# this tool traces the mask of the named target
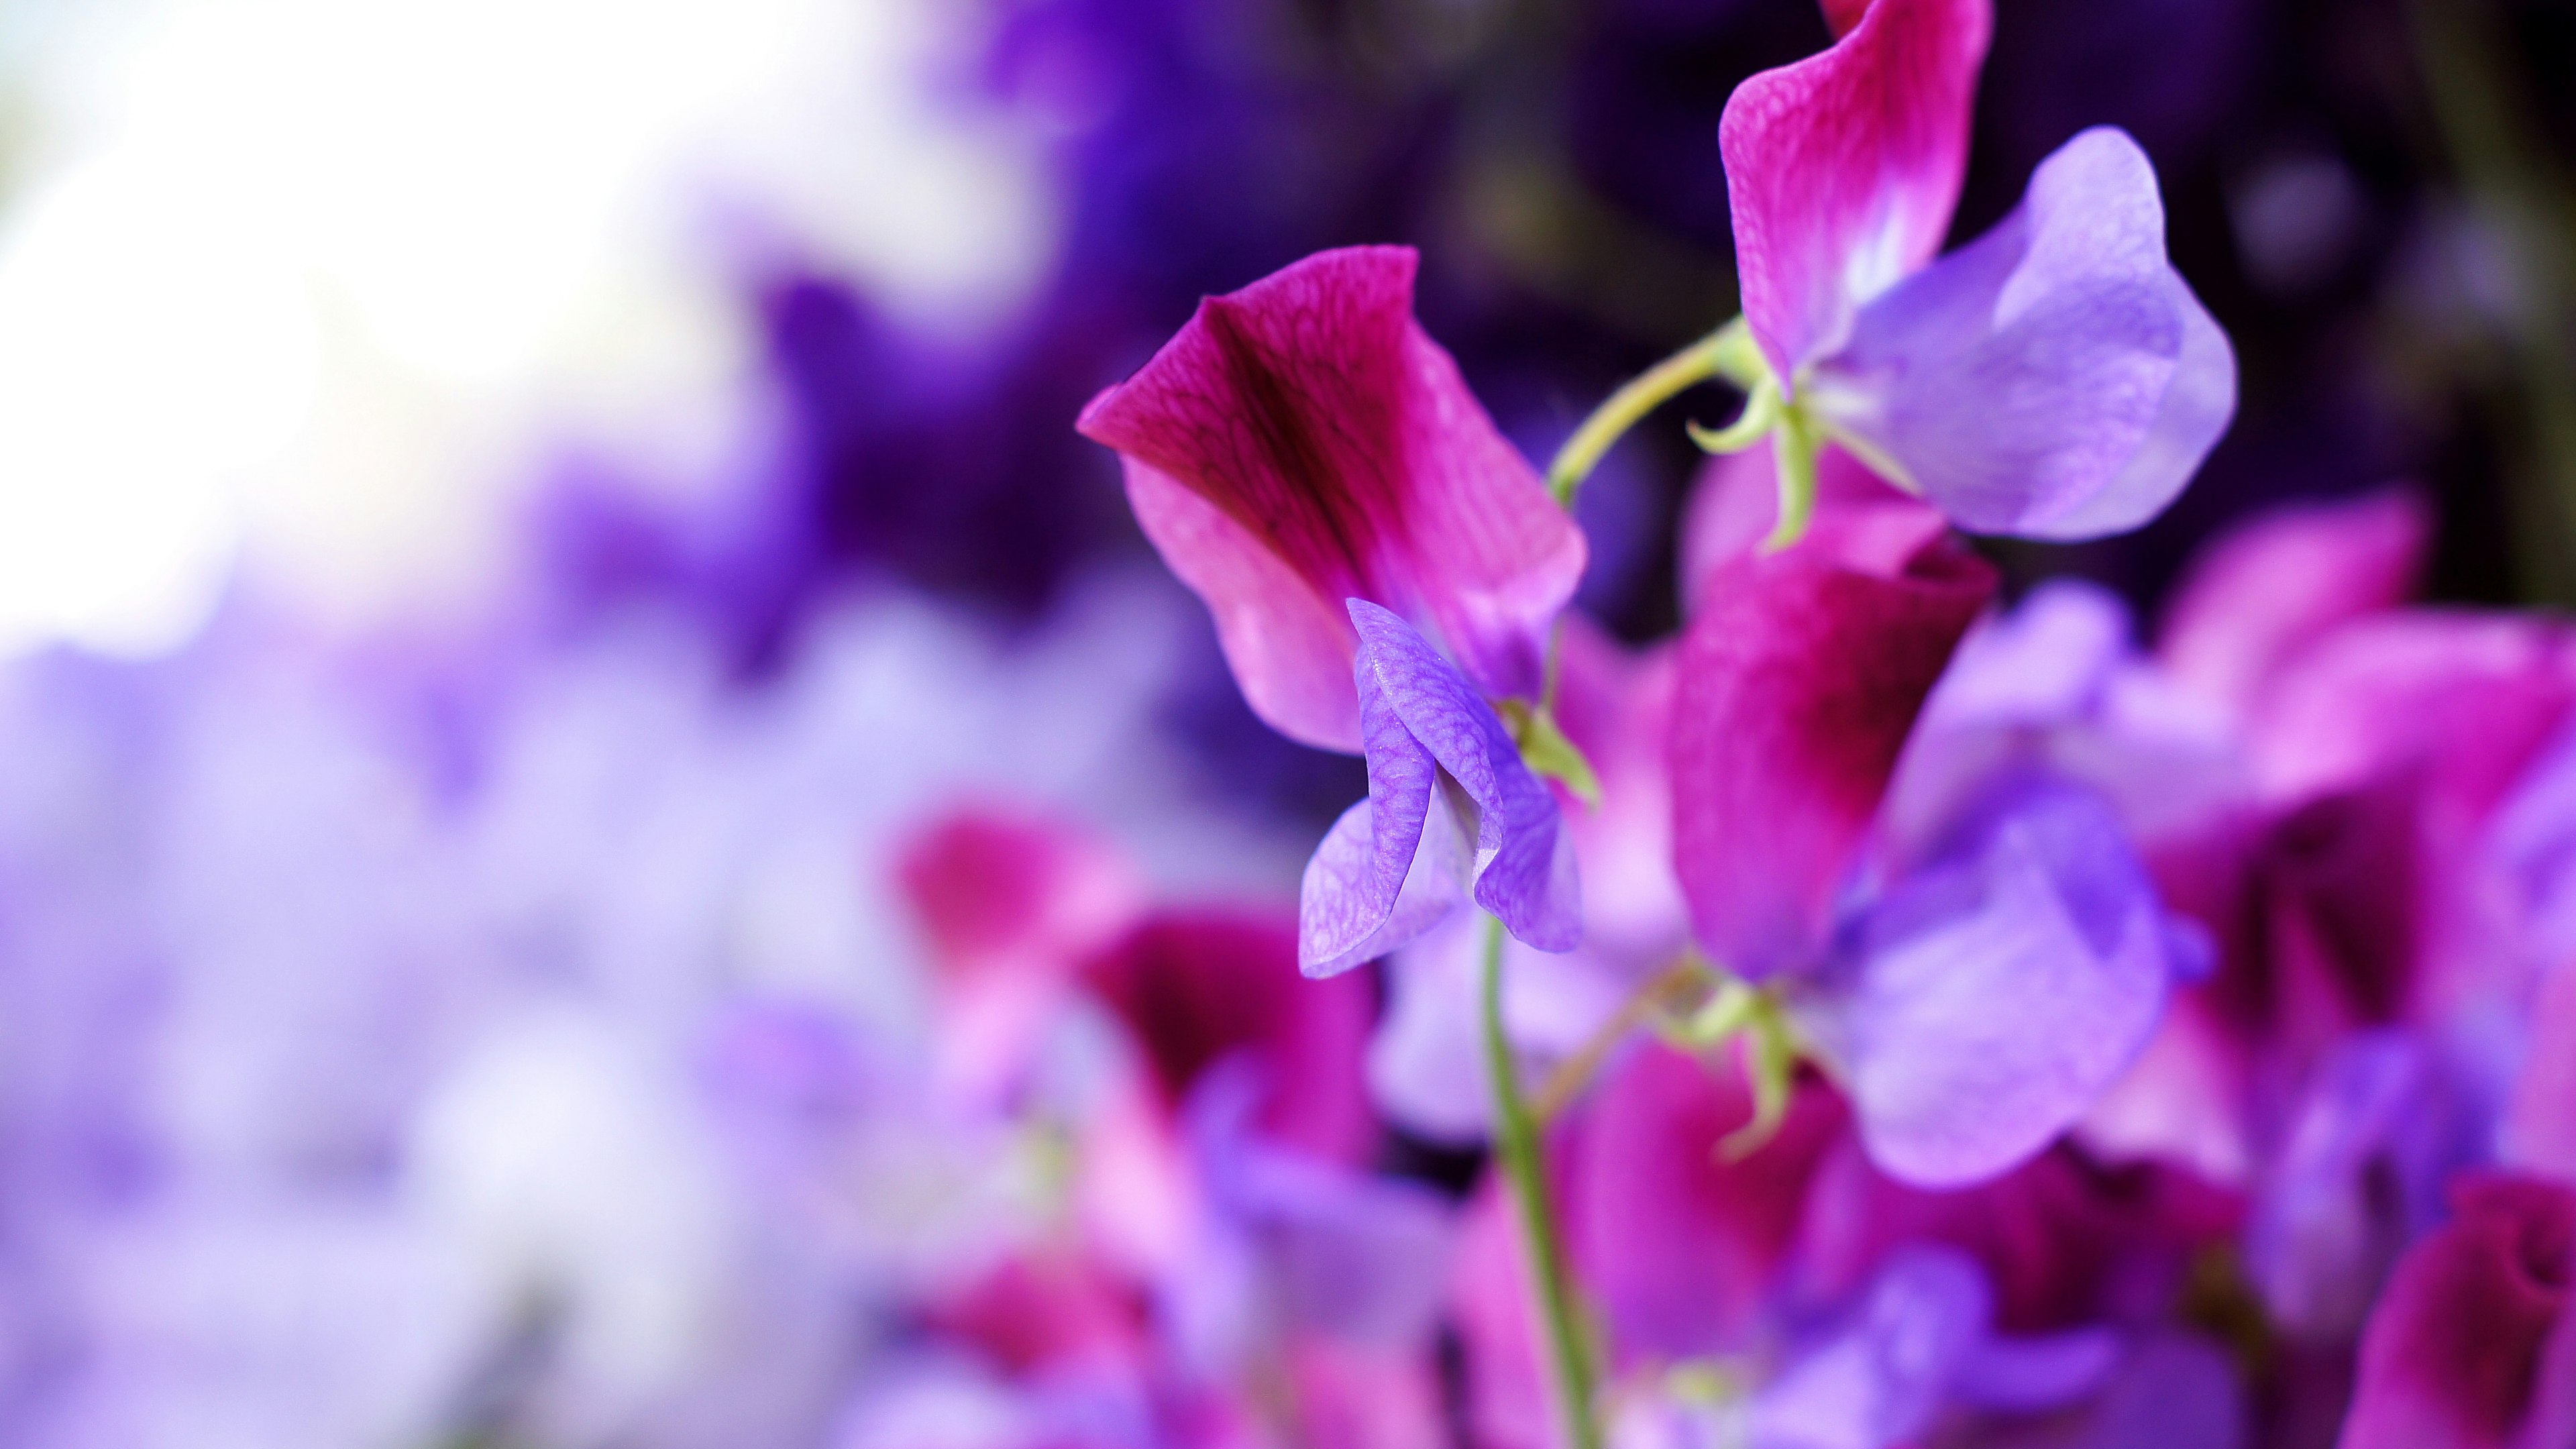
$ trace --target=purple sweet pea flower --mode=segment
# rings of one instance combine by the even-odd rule
[[[2406,1032],[2390,1029],[2355,1035],[2322,1064],[2271,1162],[2248,1226],[2245,1249],[2248,1273],[2275,1323],[2295,1335],[2325,1342],[2357,1334],[2391,1265],[2405,1244],[2438,1221],[2445,1176],[2475,1157],[2474,1126],[2430,1051]]]
[[[2558,1184],[2502,1174],[2465,1174],[2451,1190],[2456,1219],[2417,1243],[2398,1267],[2372,1318],[2362,1347],[2356,1391],[2338,1449],[2546,1449],[2576,1441],[2576,1264],[2576,1192]]]
[[[2019,1413],[2040,1412],[2080,1400],[2102,1386],[2118,1359],[2118,1342],[2104,1329],[2077,1330],[2036,1338],[2011,1338],[1994,1333],[1992,1291],[1974,1261],[1952,1249],[1918,1246],[1893,1255],[1844,1323],[1798,1357],[1748,1408],[1748,1440],[1764,1449],[1885,1449],[1916,1441],[1946,1409],[1983,1409]]]
[[[1543,950],[1564,951],[1577,944],[1581,924],[1572,846],[1553,794],[1527,767],[1494,710],[1460,672],[1397,615],[1363,599],[1351,599],[1347,610],[1360,642],[1355,672],[1370,780],[1370,798],[1352,807],[1333,826],[1306,869],[1300,902],[1299,961],[1307,975],[1328,976],[1378,957],[1431,929],[1472,889],[1475,902],[1498,917],[1516,938]]]
[[[1874,0],[1829,51],[1749,79],[1731,98],[1721,125],[1747,322],[1785,400],[1818,428],[1971,531],[2067,540],[2127,531],[2156,516],[2187,482],[2234,412],[2236,366],[2226,339],[2164,257],[2162,208],[2151,163],[2126,134],[2106,127],[2078,135],[2038,168],[2021,208],[1977,242],[1934,264],[1963,176],[1974,83],[1992,24],[1987,0]]]
[[[1262,1099],[1274,1092],[1250,1058],[1237,1057],[1209,1069],[1185,1109],[1187,1139],[1206,1186],[1210,1209],[1209,1242],[1201,1253],[1186,1258],[1170,1289],[1189,1325],[1218,1341],[1253,1333],[1313,1332],[1377,1352],[1406,1352],[1424,1345],[1445,1291],[1452,1233],[1450,1208],[1436,1191],[1416,1183],[1377,1177],[1272,1140],[1254,1130]]]
[[[1362,641],[1345,616],[1345,600],[1368,599],[1432,633],[1487,696],[1534,695],[1540,686],[1546,627],[1576,588],[1586,557],[1583,537],[1466,389],[1453,362],[1410,317],[1416,254],[1394,246],[1322,252],[1227,297],[1213,298],[1141,372],[1092,401],[1078,424],[1085,435],[1120,451],[1137,520],[1176,573],[1210,604],[1228,660],[1253,710],[1284,735],[1323,748],[1357,752],[1368,736],[1351,669]]]
[[[1928,694],[1992,590],[1992,571],[1942,538],[1938,517],[1917,504],[1859,506],[1820,517],[1808,542],[1779,554],[1739,557],[1710,576],[1682,655],[1673,744],[1677,866],[1700,942],[1721,965],[1755,982],[1776,980],[1810,1043],[1851,1089],[1868,1149],[1892,1173],[1923,1184],[1959,1184],[1995,1174],[2038,1151],[2119,1077],[2155,1028],[2171,977],[2201,968],[2207,953],[2170,923],[2117,818],[2090,792],[2003,775],[1955,792],[1950,817],[1915,840],[1891,838],[1884,821],[1887,788]]]
[[[1671,864],[1672,805],[1666,757],[1675,651],[1668,647],[1630,654],[1577,614],[1562,623],[1554,719],[1590,763],[1600,789],[1597,805],[1566,815],[1583,892],[1583,937],[1575,951],[1556,954],[1505,942],[1502,1008],[1505,1030],[1530,1080],[1537,1080],[1588,1042],[1655,972],[1674,961],[1688,938],[1686,919]],[[1483,1140],[1491,1098],[1484,1047],[1477,1029],[1482,943],[1476,921],[1460,915],[1388,957],[1389,1002],[1369,1049],[1369,1089],[1387,1117],[1418,1137],[1464,1145]]]
[[[2126,1070],[2157,1026],[2172,979],[2204,971],[2208,949],[2172,924],[2118,822],[2096,796],[2069,786],[2005,782],[1945,849],[1900,877],[1855,920],[1831,963],[1790,988],[1791,1008],[1851,1091],[1863,1139],[1874,1160],[1898,1178],[1931,1186],[1976,1181],[2032,1156],[2075,1120]]]

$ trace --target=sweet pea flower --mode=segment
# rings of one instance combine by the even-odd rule
[[[1801,1032],[1849,1089],[1871,1154],[1892,1173],[1929,1185],[1972,1182],[2026,1159],[2072,1122],[2124,1071],[2155,1027],[2171,979],[2198,970],[2206,953],[2168,918],[2118,819],[2090,790],[2009,770],[1964,796],[1947,821],[1917,840],[1888,840],[1882,819],[1889,785],[1926,699],[1994,588],[1992,571],[1945,537],[1940,518],[1922,505],[1899,501],[1828,512],[1801,546],[1738,557],[1710,575],[1682,650],[1672,743],[1677,865],[1699,943],[1717,963],[1751,983],[1776,983]]]
[[[2506,1173],[2465,1173],[2452,1188],[2454,1221],[2419,1241],[2398,1267],[2364,1337],[2354,1398],[2338,1443],[2341,1449],[2533,1449],[2576,1442],[2576,1259],[2576,1193],[2564,1185]]]
[[[1535,699],[1542,691],[1547,630],[1583,573],[1584,539],[1467,391],[1452,361],[1409,316],[1416,257],[1408,248],[1368,247],[1320,253],[1227,297],[1213,298],[1142,371],[1093,400],[1078,424],[1086,436],[1120,450],[1137,519],[1175,572],[1209,603],[1230,665],[1253,711],[1293,740],[1368,757],[1372,797],[1339,820],[1308,867],[1301,900],[1300,966],[1327,976],[1381,955],[1437,924],[1472,886],[1475,899],[1522,940],[1546,950],[1570,949],[1579,933],[1572,859],[1551,794],[1525,764],[1490,700]]]
[[[1778,416],[1785,480],[1807,487],[1821,441],[1835,440],[1970,531],[2064,540],[2124,532],[2156,516],[2186,484],[2233,414],[2236,366],[2227,340],[2165,258],[2163,210],[2152,165],[2134,141],[2112,127],[2084,131],[2039,165],[2020,207],[1984,237],[1935,262],[1964,174],[1974,87],[1992,26],[1988,0],[1843,0],[1825,7],[1841,37],[1823,54],[1748,79],[1731,98],[1720,123],[1747,329],[1760,354],[1748,419]]]
[[[1562,624],[1554,718],[1589,764],[1598,788],[1597,803],[1566,818],[1583,892],[1583,937],[1573,952],[1549,953],[1507,940],[1503,948],[1503,1027],[1528,1080],[1536,1081],[1580,1051],[1658,972],[1672,965],[1687,939],[1687,925],[1671,862],[1671,797],[1665,747],[1672,697],[1674,651],[1668,644],[1631,652],[1577,614]],[[1432,1141],[1468,1146],[1485,1138],[1491,1102],[1487,1057],[1477,1029],[1482,944],[1476,922],[1462,914],[1387,957],[1388,1003],[1369,1048],[1369,1085],[1380,1110],[1406,1131]]]
[[[1347,609],[1361,641],[1356,668],[1371,793],[1336,821],[1305,870],[1300,899],[1299,962],[1306,974],[1326,977],[1381,956],[1438,926],[1469,894],[1516,938],[1543,951],[1570,951],[1581,937],[1581,917],[1573,845],[1554,795],[1527,764],[1500,717],[1462,673],[1398,615],[1365,600],[1352,599]]]
[[[1577,586],[1587,556],[1582,536],[1466,388],[1453,361],[1410,316],[1417,257],[1409,248],[1373,246],[1317,253],[1233,294],[1205,300],[1192,320],[1138,374],[1100,394],[1081,414],[1079,430],[1121,453],[1128,495],[1140,524],[1174,572],[1210,605],[1229,665],[1254,712],[1292,740],[1357,753],[1368,738],[1362,692],[1352,681],[1364,634],[1345,601],[1367,600],[1433,637],[1486,697],[1535,696],[1540,688],[1546,628]]]

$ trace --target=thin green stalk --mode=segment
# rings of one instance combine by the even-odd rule
[[[1569,507],[1582,482],[1623,434],[1664,402],[1699,382],[1721,376],[1750,392],[1767,371],[1744,323],[1740,318],[1683,348],[1622,386],[1586,418],[1558,452],[1549,469],[1548,486],[1559,505]]]
[[[1567,1449],[1600,1449],[1601,1439],[1595,1419],[1591,1357],[1546,1188],[1537,1124],[1521,1091],[1502,1016],[1502,926],[1498,918],[1487,917],[1482,978],[1483,1037],[1493,1097],[1495,1150],[1517,1207],[1527,1261],[1545,1331],[1554,1389]]]

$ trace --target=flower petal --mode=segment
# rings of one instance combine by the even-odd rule
[[[1845,960],[1797,1007],[1822,1052],[1845,1073],[1869,1156],[1892,1176],[1924,1186],[1958,1186],[1994,1176],[2031,1156],[2080,1117],[2137,1056],[2158,1023],[2173,970],[2161,904],[2115,820],[2094,796],[2064,787],[2014,787],[1964,838],[1954,856],[1910,875],[1872,908]]]
[[[1681,540],[1682,605],[1685,617],[1694,612],[1708,579],[1727,563],[1752,552],[1774,532],[1778,510],[1776,449],[1767,446],[1711,457],[1702,467],[1687,505]],[[1828,444],[1818,458],[1816,516],[1902,500],[1906,496],[1878,477],[1845,449]]]
[[[1453,361],[1410,318],[1416,254],[1394,246],[1321,252],[1229,296],[1212,299],[1137,375],[1099,395],[1082,414],[1080,431],[1126,455],[1131,498],[1155,545],[1218,615],[1229,661],[1258,713],[1297,739],[1347,750],[1358,743],[1354,716],[1322,643],[1337,638],[1345,661],[1353,644],[1338,614],[1342,599],[1365,597],[1430,626],[1482,687],[1495,694],[1536,692],[1546,625],[1576,587],[1586,558],[1582,537],[1464,386]]]
[[[1082,966],[1083,979],[1129,1029],[1167,1106],[1177,1108],[1207,1071],[1229,1057],[1249,1060],[1272,1082],[1294,1083],[1295,1090],[1268,1093],[1258,1125],[1265,1136],[1323,1158],[1358,1162],[1374,1146],[1376,1135],[1362,1074],[1362,1059],[1374,1005],[1367,981],[1355,976],[1323,983],[1304,981],[1296,970],[1294,924],[1261,912],[1202,909],[1151,914]]]
[[[1794,381],[1806,363],[1840,348],[1851,330],[1855,309],[1930,260],[1946,233],[1964,173],[1973,90],[1992,26],[1988,0],[1875,0],[1853,28],[1824,53],[1747,79],[1729,99],[1719,125],[1746,320],[1778,376]]]
[[[1699,940],[1725,967],[1758,980],[1802,962],[1820,948],[1831,906],[1924,698],[1996,584],[1991,568],[1945,539],[1937,515],[1903,503],[1821,521],[1805,543],[1781,553],[1740,558],[1713,576],[1681,649],[1672,740],[1676,867]]]
[[[2213,700],[2245,710],[2281,664],[2341,622],[2397,607],[2411,597],[2427,551],[2432,521],[2425,501],[2408,488],[2387,488],[2349,501],[2285,506],[2234,530],[2195,556],[2167,614],[2157,651],[2173,674]]]
[[[1128,456],[1122,462],[1128,498],[1141,529],[1178,577],[1207,603],[1226,659],[1254,715],[1290,739],[1321,749],[1353,752],[1360,748],[1358,706],[1349,681],[1354,644],[1336,602],[1320,594],[1225,510],[1150,465]]]
[[[2500,1449],[2515,1444],[2541,1390],[2540,1373],[2553,1333],[2566,1337],[2571,1269],[2576,1267],[2576,1194],[2561,1186],[2502,1174],[2472,1173],[2454,1187],[2455,1221],[2420,1240],[2401,1262],[2371,1319],[2362,1344],[2356,1390],[2338,1449]]]
[[[1992,1309],[1992,1294],[1976,1264],[1954,1249],[1916,1246],[1893,1255],[1874,1281],[1854,1321],[1794,1363],[1753,1401],[1750,1417],[1752,1442],[1815,1449],[1875,1449],[1914,1441],[1945,1403],[1957,1371],[1986,1337]]]
[[[1572,1261],[1623,1353],[1677,1359],[1745,1348],[1798,1230],[1817,1163],[1845,1131],[1846,1114],[1833,1092],[1811,1076],[1799,1083],[1781,1130],[1740,1160],[1721,1154],[1720,1143],[1753,1120],[1756,1105],[1734,1052],[1707,1062],[1652,1044],[1618,1063],[1575,1125],[1563,1148],[1565,1232]]]
[[[2152,165],[2126,133],[2100,127],[2076,136],[2036,170],[2022,207],[1981,239],[1909,279],[1860,313],[1847,346],[1817,367],[1808,396],[1832,430],[1893,462],[1917,490],[1967,531],[2065,540],[2122,532],[2152,519],[2187,483],[2234,413],[2236,365],[2226,339],[2164,257],[2164,216]]]
[[[1580,913],[1571,840],[1554,797],[1527,768],[1496,713],[1463,675],[1400,617],[1365,600],[1352,599],[1347,607],[1361,641],[1357,666],[1365,716],[1382,704],[1419,753],[1387,750],[1389,761],[1407,773],[1406,791],[1422,754],[1475,806],[1474,898],[1520,940],[1546,951],[1570,950],[1580,937]],[[1379,728],[1372,718],[1370,759],[1373,797],[1379,757]]]
[[[1471,844],[1459,833],[1448,807],[1434,808],[1438,769],[1427,752],[1396,721],[1376,690],[1362,696],[1363,714],[1370,724],[1370,798],[1353,805],[1337,820],[1308,863],[1301,881],[1298,964],[1307,977],[1329,977],[1382,956],[1433,928],[1461,902],[1472,865]]]

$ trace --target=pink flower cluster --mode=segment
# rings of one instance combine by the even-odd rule
[[[2081,540],[2141,525],[2184,488],[2234,412],[2228,341],[2166,260],[2155,172],[2123,133],[2085,131],[2039,166],[2020,208],[1984,237],[1939,257],[1962,176],[1987,0],[1828,0],[1832,47],[1742,86],[1722,125],[1745,315],[1686,357],[1747,395],[1690,508],[1681,637],[1632,655],[1567,610],[1587,557],[1584,536],[1411,314],[1415,255],[1385,246],[1322,253],[1204,306],[1147,367],[1090,404],[1080,429],[1121,454],[1134,513],[1171,568],[1206,601],[1245,699],[1286,736],[1366,758],[1368,788],[1309,862],[1292,943],[1308,1002],[1241,950],[1169,926],[1098,983],[1140,1033],[1214,1031],[1160,1074],[1203,1161],[1295,1144],[1227,1208],[1282,1274],[1323,1266],[1309,1318],[1364,1316],[1410,1264],[1296,1245],[1300,1210],[1385,1229],[1399,1211],[1313,1207],[1368,1180],[1306,1121],[1341,1120],[1351,1062],[1270,1046],[1351,997],[1353,967],[1384,961],[1388,1000],[1365,1060],[1378,1106],[1420,1138],[1494,1147],[1495,1183],[1470,1205],[1446,1288],[1477,1442],[1872,1449],[1925,1443],[2559,1447],[2576,1434],[2576,812],[2576,643],[2557,622],[2408,606],[2427,521],[2403,492],[2268,518],[2203,556],[2147,649],[2116,599],[2062,580],[2001,608],[1997,573],[1960,534]]]

